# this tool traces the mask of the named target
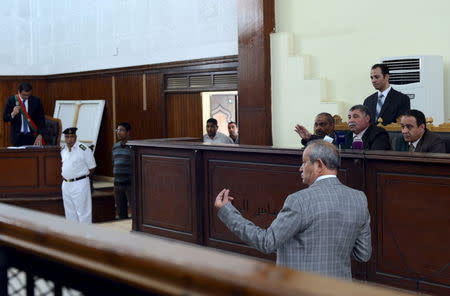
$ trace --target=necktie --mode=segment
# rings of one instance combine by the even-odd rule
[[[356,149],[360,150],[364,149],[364,147],[362,139],[357,136],[356,135],[353,139],[352,145],[352,149]]]
[[[22,114],[22,119],[23,133],[25,134],[29,133],[29,128],[27,120],[25,115]],[[25,110],[26,112],[26,104],[25,106],[26,100],[23,100],[23,104],[25,108],[24,112]]]
[[[375,120],[377,121],[379,117],[380,112],[383,105],[383,99],[384,95],[382,94],[380,94],[377,101],[376,112],[376,116]]]
[[[411,142],[409,145],[409,150],[410,152],[414,152],[415,151],[415,147],[414,146]]]

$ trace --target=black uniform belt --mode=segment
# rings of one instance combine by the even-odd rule
[[[80,180],[85,178],[89,176],[90,175],[87,175],[79,177],[72,179],[67,179],[63,178],[64,181],[68,182],[72,182]]]

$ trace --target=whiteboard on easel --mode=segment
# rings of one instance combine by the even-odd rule
[[[93,145],[95,151],[97,141],[105,103],[105,100],[55,100],[55,108],[53,117],[61,119],[62,125],[62,130],[71,127],[77,127],[77,140],[82,143],[88,146]],[[61,143],[65,143],[64,134],[61,134]]]

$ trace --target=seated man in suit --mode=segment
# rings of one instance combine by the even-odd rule
[[[334,118],[328,113],[324,112],[317,115],[315,119],[314,128],[314,136],[303,126],[298,124],[295,127],[295,132],[297,132],[301,139],[301,143],[305,146],[307,146],[308,142],[313,140],[322,139],[326,141],[331,143],[336,144],[336,134],[334,129],[335,127]]]
[[[224,134],[220,132],[218,132],[218,123],[216,119],[212,118],[211,118],[207,120],[206,128],[207,132],[208,133],[204,135],[203,140],[204,143],[209,143],[230,144],[234,144],[233,140],[231,138]]]
[[[368,108],[362,105],[356,105],[349,109],[348,118],[349,131],[345,134],[345,141],[342,147],[344,149],[353,149],[376,150],[390,150],[391,148],[389,136],[385,129],[371,124],[370,115]]]
[[[350,188],[340,183],[336,175],[340,163],[338,151],[334,145],[322,140],[311,141],[303,152],[300,170],[303,183],[309,187],[291,194],[286,199],[283,207],[269,227],[265,229],[260,228],[250,221],[242,217],[241,213],[231,204],[233,197],[229,196],[229,189],[223,189],[216,198],[215,206],[218,210],[218,216],[228,229],[246,243],[265,253],[277,252],[277,264],[298,270],[318,273],[323,275],[343,278],[351,281],[351,258],[365,262],[369,261],[371,254],[371,241],[370,218],[366,197],[364,193]]]
[[[436,134],[426,129],[425,115],[421,111],[412,109],[404,113],[401,117],[402,136],[398,137],[396,140],[394,149],[397,151],[423,152],[446,153],[446,147],[444,141]]]
[[[383,125],[386,125],[396,121],[403,113],[410,109],[410,100],[408,96],[392,88],[389,83],[389,70],[387,66],[383,64],[376,64],[372,66],[370,77],[373,85],[377,92],[366,98],[363,105],[369,109],[371,118],[372,124],[376,125],[380,116],[383,121]]]

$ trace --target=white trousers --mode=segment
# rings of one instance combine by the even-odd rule
[[[62,193],[66,220],[70,221],[89,224],[92,223],[92,204],[89,178],[85,178],[80,180],[71,182],[62,181]]]

